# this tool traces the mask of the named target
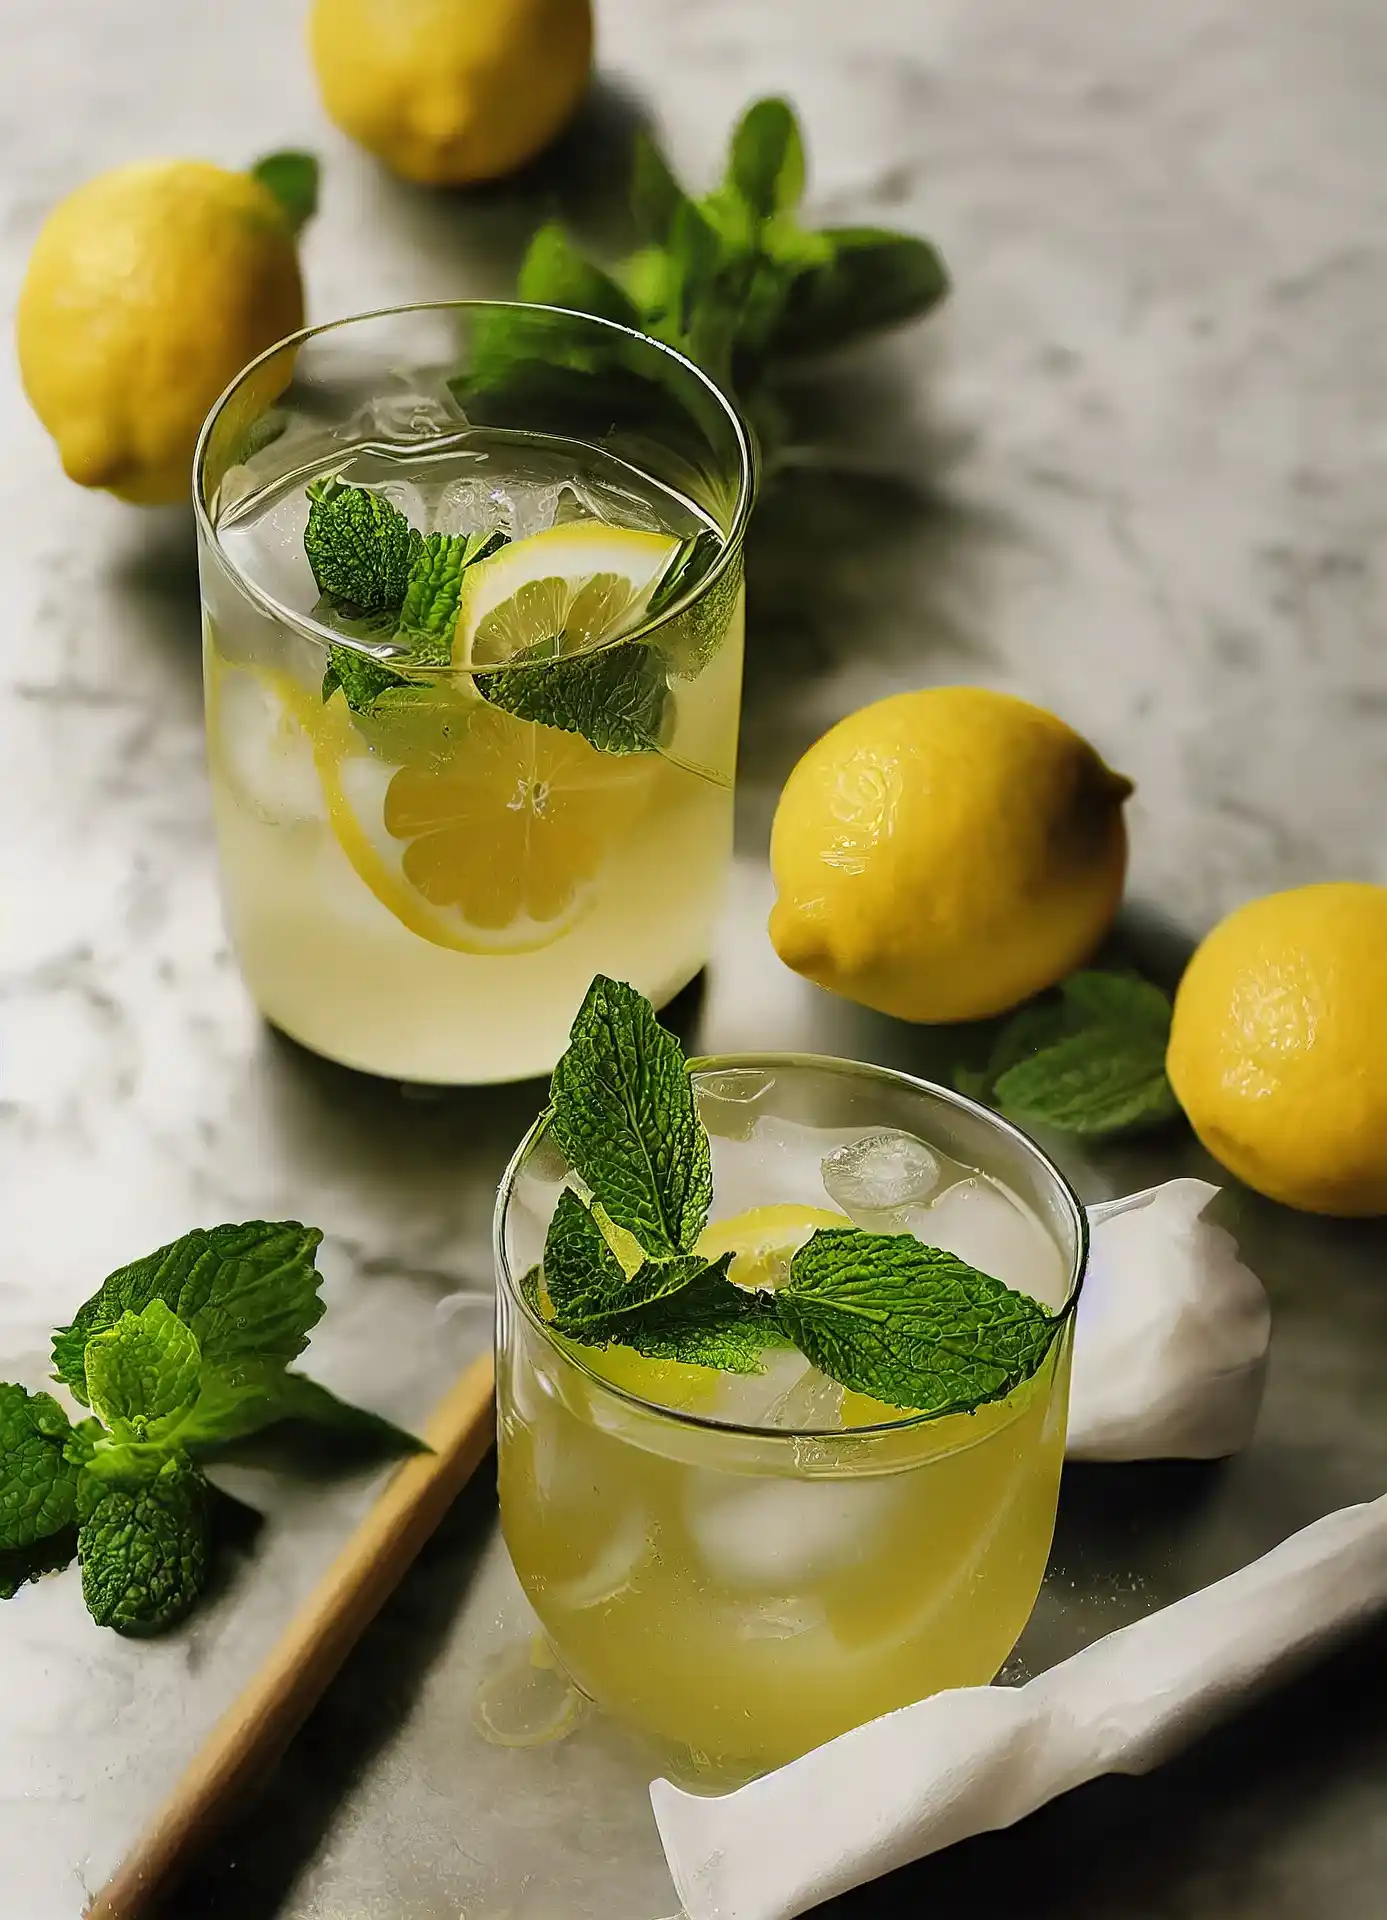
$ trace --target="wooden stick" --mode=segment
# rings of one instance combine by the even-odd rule
[[[400,1468],[290,1624],[259,1673],[223,1717],[131,1853],[87,1910],[89,1920],[140,1920],[189,1863],[198,1846],[235,1803],[256,1789],[313,1708],[353,1647],[490,1448],[493,1436],[493,1367],[489,1354],[466,1370],[433,1413],[424,1435],[433,1451],[413,1457]]]

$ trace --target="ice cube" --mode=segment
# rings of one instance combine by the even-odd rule
[[[472,474],[448,483],[439,495],[430,520],[431,530],[452,533],[499,530],[515,541],[554,526],[561,489],[548,483],[527,483],[514,478],[501,486],[494,476]]]
[[[960,1181],[947,1189],[931,1207],[907,1209],[906,1226],[920,1241],[952,1252],[971,1266],[1036,1299],[1054,1311],[1063,1304],[1066,1287],[1064,1264],[1058,1249],[1038,1221],[993,1181],[981,1175]]]
[[[255,672],[221,666],[216,670],[212,705],[214,749],[225,776],[243,804],[268,825],[287,826],[327,819],[327,812],[309,738],[270,681]]]
[[[714,1583],[735,1590],[757,1590],[767,1596],[799,1596],[806,1586],[841,1566],[860,1562],[887,1545],[902,1493],[894,1476],[792,1479],[766,1476],[760,1479],[696,1469],[687,1476],[684,1517],[686,1527]]]
[[[726,1218],[749,1209],[773,1204],[821,1205],[820,1164],[826,1152],[856,1137],[853,1132],[810,1126],[773,1113],[757,1114],[749,1136],[744,1133],[712,1139],[713,1173],[719,1218]]]
[[[787,1431],[806,1433],[840,1430],[842,1423],[843,1388],[811,1364],[805,1364],[796,1378],[764,1412],[761,1424]]]
[[[739,1068],[698,1075],[695,1096],[699,1116],[708,1131],[728,1139],[745,1140],[750,1139],[756,1119],[753,1107],[775,1084],[774,1076],[759,1070]]]
[[[905,1208],[925,1204],[939,1185],[940,1167],[937,1157],[925,1143],[904,1130],[888,1129],[868,1134],[824,1156],[821,1165],[822,1184],[831,1199],[860,1227],[868,1231],[890,1232],[903,1230],[889,1218]]]
[[[727,1425],[754,1427],[779,1424],[771,1419],[772,1410],[797,1386],[808,1366],[803,1355],[793,1350],[772,1350],[763,1356],[764,1373],[750,1375],[723,1373],[716,1378],[716,1397],[706,1411],[706,1417]]]

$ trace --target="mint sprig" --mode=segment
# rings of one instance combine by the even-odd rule
[[[25,1580],[79,1558],[86,1603],[97,1622],[127,1633],[157,1633],[185,1616],[200,1596],[206,1576],[215,1493],[198,1465],[267,1427],[309,1424],[383,1456],[417,1449],[420,1443],[377,1415],[349,1405],[290,1367],[324,1310],[313,1258],[322,1235],[295,1222],[250,1222],[194,1232],[113,1274],[53,1338],[55,1377],[94,1412],[75,1426],[52,1397],[0,1384],[0,1597],[10,1597]]]
[[[960,1090],[990,1101],[1019,1122],[1098,1139],[1161,1126],[1180,1113],[1164,1067],[1171,1020],[1171,1001],[1158,987],[1132,973],[1086,970],[1063,981],[1057,996],[1021,1010],[1000,1031],[985,1069],[955,1076]]]
[[[519,273],[519,299],[616,320],[671,345],[735,390],[764,438],[783,429],[783,413],[774,391],[777,377],[794,359],[835,351],[883,328],[927,313],[948,291],[948,277],[936,249],[925,239],[875,228],[809,229],[797,217],[806,175],[803,136],[788,102],[772,97],[752,103],[732,133],[723,179],[710,193],[695,197],[680,184],[657,146],[643,133],[636,142],[630,188],[631,211],[643,244],[608,273],[584,258],[560,226],[550,223],[536,232]],[[500,332],[494,325],[466,383],[469,393],[505,388],[511,379],[533,383],[536,355],[527,346],[523,316],[503,317]],[[575,339],[571,360],[590,378],[605,371],[592,363]],[[624,372],[616,347],[608,371],[618,381]]]
[[[389,500],[369,489],[346,483],[335,475],[315,479],[307,488],[310,510],[304,533],[304,547],[320,592],[364,613],[395,611],[403,602],[421,535]]]
[[[896,1407],[934,1415],[967,1411],[1010,1394],[1041,1367],[1065,1318],[942,1250],[925,1246],[909,1235],[875,1235],[851,1227],[818,1231],[793,1256],[787,1283],[775,1292],[744,1289],[728,1279],[729,1255],[710,1260],[695,1251],[712,1199],[711,1155],[679,1044],[634,989],[599,976],[591,986],[553,1079],[550,1127],[588,1194],[562,1190],[548,1228],[541,1271],[528,1275],[522,1289],[529,1306],[570,1342],[599,1348],[619,1344],[651,1357],[743,1373],[760,1372],[767,1348],[793,1344],[830,1379]],[[608,1225],[633,1237],[640,1253],[618,1255]]]
[[[465,534],[434,533],[424,537],[415,550],[401,603],[397,632],[399,639],[409,645],[416,660],[444,665],[451,660],[453,634],[457,622],[463,579],[466,570],[506,544],[506,535],[498,530]]]

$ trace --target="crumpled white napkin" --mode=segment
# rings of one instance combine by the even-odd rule
[[[1250,1440],[1260,1404],[1270,1332],[1270,1306],[1260,1280],[1239,1261],[1231,1234],[1201,1218],[1220,1188],[1188,1177],[1089,1208],[1092,1250],[1077,1313],[1066,1452],[1069,1459],[1107,1461],[1161,1458],[1220,1458],[1238,1450]]]
[[[1103,1772],[1144,1773],[1335,1638],[1387,1608],[1387,1503],[1387,1498],[1341,1510],[1311,1525],[1247,1568],[1098,1642],[1021,1688],[977,1687],[944,1692],[861,1727],[728,1796],[702,1799],[659,1779],[650,1787],[654,1812],[675,1884],[690,1920],[781,1920],[975,1833],[1007,1827],[1059,1794]]]

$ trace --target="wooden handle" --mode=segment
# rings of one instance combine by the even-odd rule
[[[186,1866],[199,1844],[235,1803],[258,1785],[307,1717],[353,1647],[490,1448],[493,1435],[493,1364],[489,1355],[471,1365],[437,1407],[424,1433],[433,1452],[415,1456],[399,1469],[287,1629],[258,1674],[224,1716],[129,1856],[87,1910],[89,1920],[140,1920]]]

